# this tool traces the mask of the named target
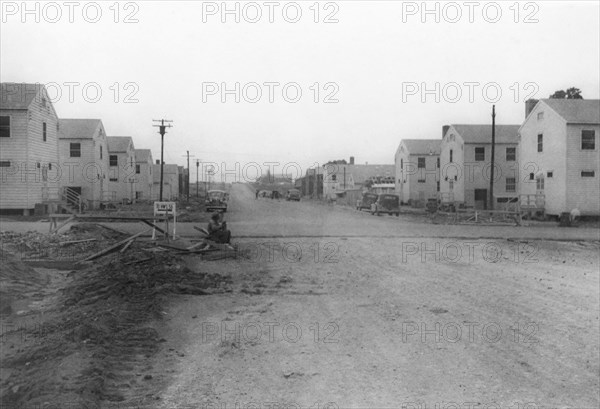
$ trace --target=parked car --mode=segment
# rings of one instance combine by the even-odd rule
[[[398,195],[388,194],[380,194],[377,198],[376,202],[371,205],[371,214],[375,215],[379,215],[382,213],[386,213],[390,215],[394,214],[399,217],[400,211],[400,201]]]
[[[223,212],[227,212],[227,207],[226,192],[219,190],[211,190],[207,192],[207,196],[205,202],[206,211],[208,212],[218,210]]]
[[[292,200],[296,201],[300,201],[300,191],[297,189],[289,189],[286,195],[286,200],[288,201],[292,201]]]
[[[374,193],[364,193],[361,199],[357,201],[356,209],[360,211],[361,210],[366,209],[370,210],[371,209],[371,205],[377,201],[378,195]]]

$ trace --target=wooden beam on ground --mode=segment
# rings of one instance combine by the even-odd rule
[[[50,232],[53,233],[58,233],[58,231],[71,222],[75,219],[76,219],[76,215],[70,215],[70,216],[53,230]],[[56,221],[55,224],[56,226]],[[52,228],[52,226],[50,227]]]
[[[107,248],[84,259],[84,261],[90,261],[95,259],[115,250],[124,244],[138,237],[147,232],[148,231],[144,231],[138,233],[123,240]]]
[[[128,241],[123,247],[120,251],[120,253],[124,253],[134,241],[136,239],[132,239]]]
[[[195,226],[193,226],[194,229],[208,236],[209,234],[209,232],[203,228]]]
[[[60,242],[59,244],[62,245],[74,244],[79,243],[89,242],[93,241],[97,241],[97,239],[95,238],[89,238],[91,239],[76,240]]]
[[[168,232],[157,226],[152,222],[146,219],[140,219],[138,220],[146,224],[164,234],[168,236]]]
[[[129,234],[121,230],[111,227],[105,225],[100,223],[95,223],[96,225],[106,229],[117,233],[123,235],[127,235]]]

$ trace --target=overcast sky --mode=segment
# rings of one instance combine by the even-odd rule
[[[226,162],[231,169],[235,163],[296,162],[304,169],[311,164],[356,156],[356,163],[393,163],[394,154],[401,138],[440,138],[444,123],[489,123],[492,103],[496,104],[498,124],[520,124],[524,117],[524,101],[528,96],[544,98],[558,89],[578,86],[587,100],[599,98],[600,43],[599,1],[512,2],[427,2],[432,14],[423,14],[422,2],[382,1],[348,1],[320,2],[316,8],[313,1],[257,3],[227,1],[228,8],[239,11],[239,24],[235,14],[222,15],[222,2],[170,1],[121,2],[117,8],[110,2],[81,2],[72,10],[62,3],[28,2],[32,14],[24,14],[21,1],[2,3],[0,76],[3,82],[53,83],[48,92],[56,96],[54,104],[60,118],[101,118],[109,135],[133,137],[136,148],[151,148],[156,160],[160,154],[160,137],[151,119],[172,119],[174,126],[166,136],[165,161],[185,165],[185,150],[203,161]],[[222,82],[232,91],[239,82],[240,103],[236,103],[234,94],[221,95]],[[71,100],[67,83],[79,83]],[[293,104],[298,88],[303,93],[299,101]],[[263,95],[255,104],[257,88]],[[283,85],[289,84],[284,99]],[[424,86],[432,92],[423,95]],[[103,94],[96,98],[96,88]]]

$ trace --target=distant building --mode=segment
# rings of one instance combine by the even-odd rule
[[[440,152],[442,140],[424,139],[402,139],[395,154],[395,167],[396,171],[395,184],[395,190],[403,203],[409,203],[414,206],[421,207],[425,205],[427,200],[431,198],[437,198],[440,187]]]
[[[440,192],[442,200],[461,204],[478,209],[488,209],[491,170],[491,147],[492,127],[490,123],[483,125],[451,125],[443,127],[443,136],[440,154]],[[497,203],[503,203],[517,196],[519,191],[518,149],[518,135],[519,125],[495,125],[494,196]]]
[[[164,164],[163,168],[163,201],[177,200],[179,197],[179,179],[178,166],[174,164]],[[152,194],[155,201],[160,199],[160,180],[161,168],[160,161],[156,159],[156,164],[152,165],[153,183]]]
[[[523,172],[521,188],[521,194],[543,194],[546,214],[557,215],[577,208],[582,215],[600,215],[599,164],[600,100],[552,99],[543,99],[535,104],[527,104],[525,121],[519,130],[520,136],[520,161]]]
[[[153,163],[152,154],[150,149],[135,149],[135,173],[136,177],[135,190],[135,200],[152,200],[153,196]]]
[[[323,196],[328,199],[335,199],[345,191],[360,190],[364,190],[370,188],[378,180],[383,183],[389,180],[390,189],[394,189],[393,180],[395,173],[394,165],[356,165],[352,157],[349,164],[339,163],[328,163],[323,165]]]
[[[66,172],[59,167],[58,145],[58,120],[57,115],[44,86],[39,84],[17,83],[0,83],[0,210],[22,211],[26,216],[37,207],[43,212],[47,211],[48,203],[59,199],[59,183]]]
[[[135,169],[135,150],[132,137],[127,137],[117,136],[111,136],[107,138],[108,143],[109,163],[108,179],[109,179],[108,187],[110,200],[121,202],[125,199],[132,201],[135,199],[135,184],[136,178]]]
[[[108,162],[108,154],[106,132],[100,119],[59,119],[59,156],[62,169],[68,171],[61,179],[61,192],[70,205],[76,205],[77,198],[81,198],[88,209],[98,209],[102,201],[108,200],[107,178]]]

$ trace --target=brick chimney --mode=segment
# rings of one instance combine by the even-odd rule
[[[449,125],[444,125],[442,128],[442,138],[444,137],[450,127]]]
[[[349,163],[350,165],[354,165],[355,161],[354,155],[353,157],[352,155],[349,159]]]
[[[525,103],[525,117],[527,117],[534,108],[535,106],[539,101],[540,100],[534,99],[528,99]]]

